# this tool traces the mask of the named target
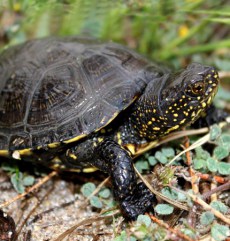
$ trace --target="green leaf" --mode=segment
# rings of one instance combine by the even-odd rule
[[[174,210],[173,206],[172,206],[168,204],[159,204],[153,209],[160,215],[167,215],[172,214],[173,210]]]
[[[111,193],[110,189],[106,188],[104,188],[99,192],[99,196],[103,198],[110,198],[108,197],[112,194]]]
[[[168,187],[164,187],[161,191],[162,194],[170,199],[176,200],[178,195],[177,196],[177,192],[172,189]]]
[[[186,235],[190,237],[195,240],[197,240],[196,234],[195,234],[193,230],[186,228],[182,228],[181,231]]]
[[[211,157],[207,159],[207,167],[210,172],[216,172],[218,167],[218,162],[213,158]]]
[[[122,241],[127,240],[127,235],[125,231],[123,230],[119,236],[115,237],[116,238],[112,241]]]
[[[151,223],[151,220],[149,216],[145,215],[139,215],[137,219],[137,222],[141,224],[143,224],[147,227],[149,227]]]
[[[153,156],[149,156],[148,159],[148,161],[151,166],[155,166],[157,163],[157,161],[155,157]]]
[[[212,238],[216,241],[222,241],[226,239],[228,235],[230,235],[229,227],[222,225],[218,224],[214,224],[211,229],[211,234]]]
[[[224,134],[221,136],[221,140],[223,144],[226,148],[230,149],[230,135],[228,134]]]
[[[25,190],[25,188],[23,184],[22,177],[23,179],[23,175],[20,171],[19,173],[15,173],[11,175],[11,182],[13,185],[13,186],[18,193],[23,193]]]
[[[173,148],[167,147],[169,148],[162,148],[162,151],[163,155],[169,158],[171,158],[175,156],[175,152]]]
[[[22,181],[23,181],[23,185],[26,186],[30,186],[34,184],[35,180],[35,178],[33,176],[29,175],[27,176],[25,176]]]
[[[155,157],[160,163],[165,164],[169,161],[168,160],[164,154],[163,156],[163,153],[159,151],[158,150],[155,154]]]
[[[219,160],[224,159],[222,158],[228,157],[229,153],[229,152],[228,148],[227,148],[223,146],[217,146],[214,150],[214,156]]]
[[[90,204],[95,207],[98,208],[102,208],[103,205],[102,204],[101,200],[96,196],[92,196],[90,199]]]
[[[19,171],[17,166],[16,165],[12,165],[6,162],[3,162],[1,166],[1,168],[5,171],[12,173],[15,173]]]
[[[202,159],[205,160],[210,157],[210,156],[209,152],[208,152],[202,149],[204,148],[200,147],[197,147],[195,150],[196,154],[196,158],[198,159]]]
[[[212,202],[211,202],[210,206],[215,209],[219,211],[224,214],[227,213],[228,209],[228,207],[223,203],[219,201],[214,201]]]
[[[85,184],[84,184],[81,189],[82,194],[86,197],[90,196],[94,191],[95,191],[96,187],[94,183],[89,182]]]
[[[218,162],[218,172],[223,175],[230,175],[230,163],[220,162]]]
[[[217,139],[221,134],[222,131],[220,127],[216,124],[215,123],[212,127],[211,125],[210,132],[210,140],[213,141]]]
[[[202,159],[193,159],[193,163],[194,169],[198,170],[206,167],[206,162]]]
[[[148,170],[149,169],[149,165],[147,161],[141,160],[140,160],[136,162],[135,165],[135,166],[140,173],[141,173],[145,170]]]
[[[208,211],[203,213],[202,214],[200,218],[201,224],[204,225],[208,225],[212,223],[214,219],[214,214],[212,212]]]

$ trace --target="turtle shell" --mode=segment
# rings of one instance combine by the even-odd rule
[[[52,143],[73,142],[101,129],[113,120],[120,112],[126,108],[140,95],[147,84],[147,80],[141,77],[150,61],[123,46],[112,43],[101,43],[91,39],[72,37],[66,38],[47,38],[29,41],[3,51],[0,57],[0,150],[19,150],[44,146]]]

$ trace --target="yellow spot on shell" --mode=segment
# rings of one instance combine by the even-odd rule
[[[209,105],[211,103],[212,99],[210,96],[207,102]]]
[[[160,128],[158,127],[153,127],[153,130],[160,130]]]
[[[148,121],[148,123],[146,124],[151,125],[152,123],[152,121]]]
[[[98,142],[102,142],[104,139],[105,138],[99,137],[98,140]]]
[[[52,143],[48,144],[48,147],[51,148],[56,148],[61,145],[59,144],[61,143],[54,142],[56,143]]]
[[[120,146],[122,143],[121,137],[121,133],[119,131],[117,134],[117,141]]]
[[[153,116],[152,119],[152,121],[155,121],[156,120]]]
[[[174,113],[176,114],[173,114],[174,117],[178,117],[178,114]]]
[[[187,119],[182,119],[184,120],[180,121],[180,124],[183,124],[186,120]]]
[[[71,153],[70,155],[69,153],[69,157],[70,157],[75,160],[77,159],[77,156]]]
[[[206,107],[206,103],[204,101],[202,104],[203,109],[204,108]]]
[[[0,150],[0,156],[5,156],[5,157],[9,156],[9,152],[6,150]]]

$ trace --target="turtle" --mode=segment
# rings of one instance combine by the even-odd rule
[[[72,36],[66,37],[49,37],[31,40],[4,50],[0,56],[0,156],[41,164],[57,170],[90,172],[98,169],[108,174],[111,178],[114,196],[118,202],[122,213],[127,219],[134,220],[139,216],[152,208],[155,202],[155,197],[143,183],[138,181],[133,164],[133,158],[152,143],[174,131],[189,125],[195,121],[210,106],[218,88],[219,79],[217,70],[213,67],[195,63],[190,64],[184,69],[177,71],[151,60],[124,46],[110,41],[106,43],[94,39]]]

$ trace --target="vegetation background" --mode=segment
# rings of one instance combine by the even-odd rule
[[[230,113],[230,5],[228,0],[176,0],[131,0],[127,1],[93,0],[0,0],[0,48],[3,49],[30,39],[53,35],[58,36],[75,35],[88,36],[107,41],[114,41],[135,49],[149,58],[153,60],[155,59],[175,68],[182,68],[191,62],[199,62],[203,64],[215,66],[220,72],[222,84],[214,104]],[[146,223],[138,228],[131,225],[124,228],[118,220],[114,226],[108,231],[111,235],[106,234],[106,227],[99,232],[104,233],[96,236],[101,240],[111,239],[111,237],[117,240],[137,240],[141,232],[144,233],[141,240],[152,240],[157,239],[157,235],[163,235],[151,230],[152,235],[148,236],[149,227]],[[208,228],[207,233],[217,240],[224,240],[229,233],[229,229],[225,229],[224,222],[218,230],[214,224],[218,221],[211,218],[211,223],[206,224]],[[198,232],[186,227],[184,232],[194,240],[198,237]],[[198,171],[211,173],[212,171],[201,166]],[[229,162],[229,152],[224,158],[224,163]],[[229,175],[214,170],[212,174]],[[158,236],[158,240],[163,240],[166,236]],[[19,180],[19,174],[16,174],[17,180]],[[30,226],[30,231],[36,232]],[[41,235],[39,240],[45,240]],[[221,235],[214,236],[214,232]],[[80,234],[81,239],[86,236]],[[206,222],[199,224],[204,226]],[[63,227],[58,231],[64,231]],[[230,167],[225,165],[225,169]],[[90,240],[87,235],[86,240]],[[28,233],[28,230],[23,232]]]

